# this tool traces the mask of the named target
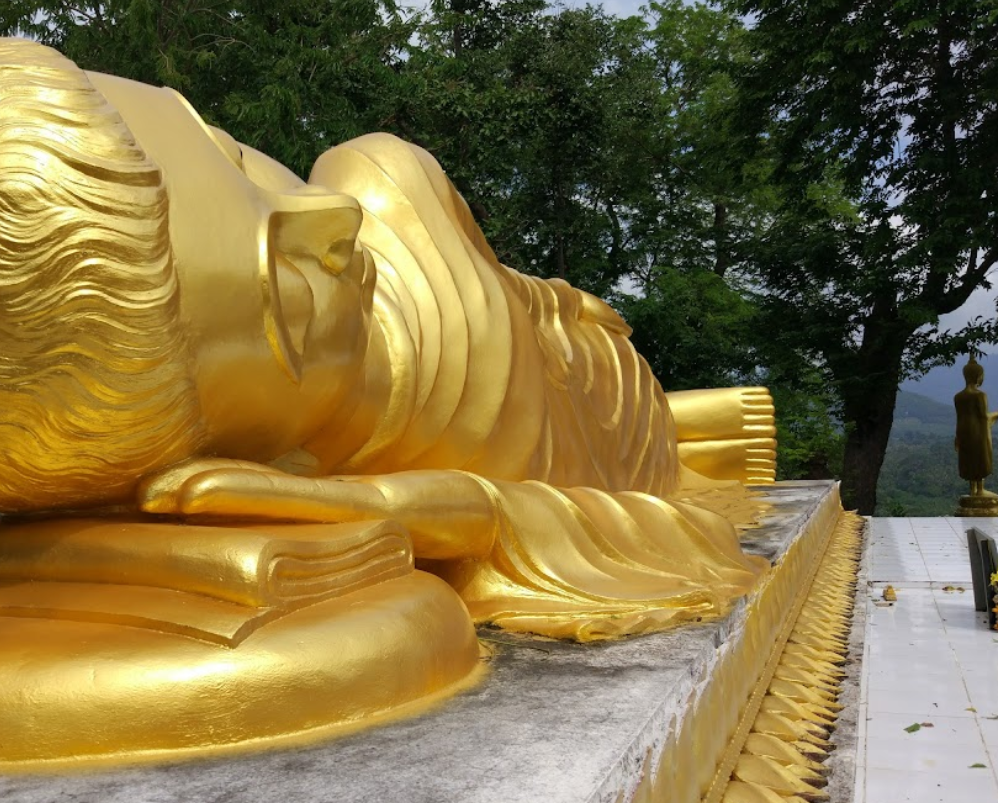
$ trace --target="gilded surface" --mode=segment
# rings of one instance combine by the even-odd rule
[[[7,459],[0,475],[0,511],[57,518],[5,526],[0,554],[0,626],[17,627],[25,660],[37,652],[42,669],[14,671],[8,689],[46,679],[76,689],[79,662],[61,661],[50,634],[77,639],[99,627],[101,655],[138,652],[150,666],[193,666],[220,694],[219,717],[250,687],[271,690],[308,676],[349,677],[322,692],[342,701],[381,683],[367,702],[276,725],[254,715],[192,745],[233,743],[370,715],[455,686],[478,661],[471,621],[580,640],[614,637],[723,613],[755,584],[765,564],[741,553],[735,526],[752,518],[744,484],[773,482],[773,402],[761,387],[665,394],[630,343],[627,323],[601,301],[562,282],[530,278],[499,264],[459,195],[429,153],[380,133],[337,146],[318,159],[307,184],[264,155],[208,126],[177,93],[79,69],[52,51],[18,39],[0,44],[0,434]],[[199,710],[178,706],[157,736],[121,731],[95,746],[49,736],[35,752],[12,760],[170,749]],[[117,671],[112,693],[137,705],[149,702],[152,689]],[[273,645],[305,636],[326,646],[291,659]],[[85,718],[94,698],[81,694],[50,716]],[[26,711],[7,707],[10,727],[23,726]],[[219,670],[216,649],[240,656]]]
[[[786,639],[779,639],[775,651],[749,706],[754,718],[745,716],[732,743],[741,749],[729,750],[730,756],[704,799],[704,803],[754,803],[758,801],[819,801],[831,799],[824,790],[830,770],[825,762],[834,746],[829,739],[843,706],[837,702],[846,673],[841,667],[850,659],[849,641],[865,523],[853,513],[842,514],[812,583],[801,590],[806,596]]]
[[[983,490],[982,481],[992,473],[992,443],[991,428],[998,417],[998,413],[989,413],[987,396],[980,388],[984,378],[983,367],[972,357],[963,370],[967,386],[954,397],[957,420],[955,446],[958,452],[958,463],[960,477],[971,482],[971,493],[979,495]]]
[[[679,722],[673,722],[660,752],[648,751],[637,790],[616,800],[638,803],[791,803],[826,801],[829,768],[825,762],[834,746],[829,738],[843,707],[837,700],[844,673],[840,667],[850,658],[849,638],[865,525],[862,517],[842,511],[836,488],[808,515],[802,531],[749,598],[743,625],[734,630],[710,670],[710,681],[697,690],[696,703],[687,706]]]
[[[984,489],[984,479],[992,473],[993,450],[991,428],[998,417],[998,413],[989,412],[987,396],[980,388],[984,378],[984,369],[972,356],[963,370],[966,387],[954,396],[954,404],[957,418],[955,444],[958,455],[958,469],[960,477],[970,483],[970,493],[961,498],[957,515],[998,515],[998,496]]]

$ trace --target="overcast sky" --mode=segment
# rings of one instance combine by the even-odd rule
[[[959,329],[975,316],[994,317],[996,313],[996,299],[998,299],[998,289],[991,290],[977,290],[964,306],[954,313],[943,317],[941,324],[943,328]],[[567,7],[580,8],[590,5],[601,5],[608,13],[622,17],[643,14],[642,7],[650,0],[605,0],[601,3],[584,0],[553,0]],[[692,5],[697,0],[685,0]]]
[[[998,288],[988,290],[978,289],[959,310],[942,318],[940,322],[942,328],[957,330],[975,317],[994,318],[996,314],[996,301],[998,301]],[[643,14],[642,7],[650,0],[606,0],[602,4],[606,11],[617,16],[627,16]],[[589,4],[584,0],[561,0],[564,5],[570,7],[583,7]],[[991,347],[986,351],[991,352],[995,349]],[[691,5],[695,0],[687,0]],[[997,285],[998,277],[993,277]]]
[[[613,15],[621,17],[632,16],[641,14],[641,6],[645,4],[647,0],[607,0],[601,4],[607,12]],[[563,0],[564,4],[569,7],[583,7],[589,4],[594,5],[600,5],[597,3],[587,3],[583,0]]]

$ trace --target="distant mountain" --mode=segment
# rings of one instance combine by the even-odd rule
[[[923,377],[916,381],[906,381],[901,386],[901,390],[922,395],[944,404],[952,405],[953,396],[965,386],[961,370],[966,363],[966,357],[961,357],[954,366],[942,366],[932,369]],[[998,405],[998,356],[984,356],[980,360],[985,370],[985,378],[983,389]]]
[[[961,370],[950,369],[949,377],[935,375],[936,383],[927,387],[921,383],[915,387],[934,391],[941,399],[906,389],[899,391],[892,431],[878,485],[877,516],[943,516],[952,515],[960,495],[966,492],[967,486],[958,476],[956,454],[953,443],[955,431],[955,411],[951,397],[964,386]],[[991,397],[998,404],[998,389]],[[960,381],[954,387],[954,370]],[[986,483],[994,486],[994,477]]]
[[[957,365],[934,368],[917,382],[907,382],[902,385],[896,402],[894,422],[878,485],[877,516],[952,516],[960,495],[967,492],[967,484],[958,477],[957,457],[954,447],[955,423],[954,395],[966,386],[961,372],[966,358],[961,358]],[[980,358],[985,370],[984,391],[989,394],[989,409],[998,410],[998,355]],[[984,484],[992,490],[998,484],[998,477],[992,476]]]
[[[901,390],[898,395],[895,411],[895,423],[925,424],[955,426],[955,411],[952,401],[952,394],[945,404],[924,394]]]

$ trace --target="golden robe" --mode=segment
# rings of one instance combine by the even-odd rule
[[[375,333],[367,363],[370,383],[390,374],[391,395],[373,433],[363,444],[351,440],[363,427],[339,420],[307,445],[327,474],[383,475],[425,468],[467,471],[486,487],[495,507],[494,549],[490,559],[443,563],[435,568],[460,591],[476,619],[552,635],[588,638],[653,629],[673,620],[720,613],[752,586],[764,563],[741,553],[733,525],[713,512],[666,498],[680,492],[681,474],[673,417],[658,381],[627,339],[631,329],[607,304],[563,282],[523,276],[499,263],[459,194],[429,154],[387,135],[370,135],[337,147],[318,159],[310,180],[358,198],[365,213],[359,239],[376,264]]]
[[[982,390],[966,389],[954,395],[954,403],[957,417],[956,440],[958,448],[958,470],[961,478],[972,482],[985,479],[992,473],[993,453],[991,429],[991,422],[989,418],[987,396]]]

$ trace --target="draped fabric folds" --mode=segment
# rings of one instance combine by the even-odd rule
[[[721,515],[682,501],[675,424],[662,388],[628,339],[629,327],[607,304],[561,281],[527,277],[499,263],[463,200],[433,158],[424,151],[387,135],[369,135],[334,148],[318,160],[310,180],[358,198],[365,214],[359,237],[378,269],[370,375],[390,374],[393,398],[370,440],[340,458],[334,472],[381,475],[413,469],[460,469],[478,478],[495,502],[496,544],[488,559],[443,563],[432,567],[458,589],[475,619],[512,629],[586,640],[658,629],[680,621],[721,614],[753,585],[766,562],[742,554],[733,525]]]
[[[387,356],[394,384],[413,388],[407,400],[391,410],[398,422],[381,428],[394,433],[390,443],[367,444],[349,458],[350,470],[367,473],[422,468],[457,468],[500,480],[536,480],[564,487],[583,485],[610,491],[638,490],[660,496],[678,488],[675,426],[661,387],[628,340],[629,327],[607,304],[563,282],[524,276],[498,262],[462,198],[429,153],[387,135],[374,134],[343,144],[320,157],[311,179],[358,198],[365,213],[359,239],[373,257],[378,270],[376,313],[381,332],[389,343]]]

